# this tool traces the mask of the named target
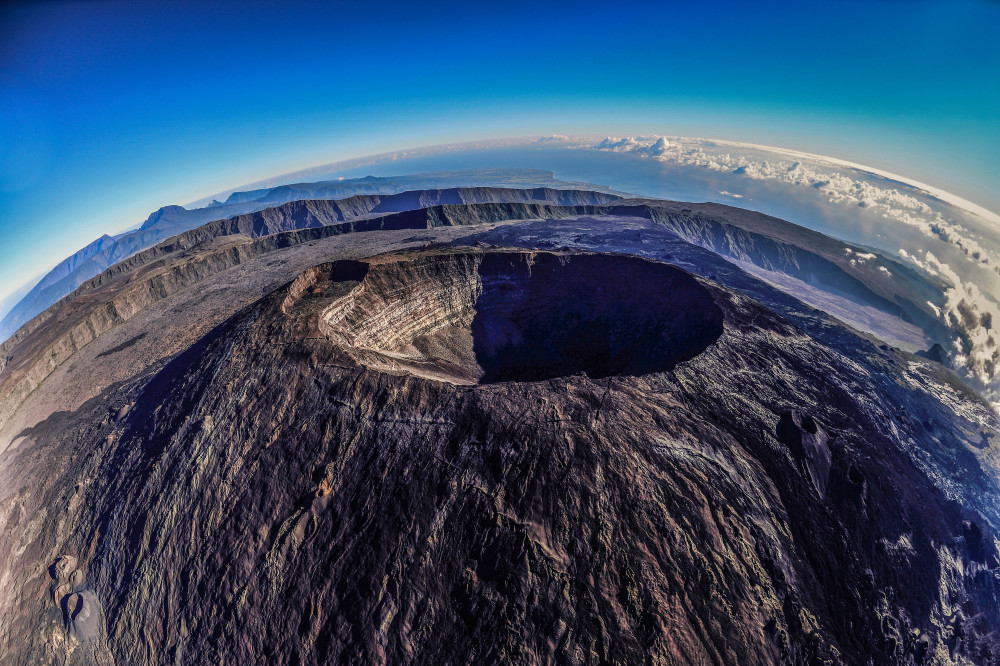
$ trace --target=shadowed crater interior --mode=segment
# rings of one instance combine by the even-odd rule
[[[723,332],[723,316],[707,288],[688,274],[670,265],[620,255],[503,251],[400,255],[371,260],[367,273],[346,295],[338,295],[323,312],[321,327],[326,336],[361,363],[380,370],[403,371],[430,378],[464,384],[540,380],[583,372],[594,379],[618,374],[638,375],[667,370],[705,350]]]

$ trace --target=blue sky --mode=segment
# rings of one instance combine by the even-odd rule
[[[134,225],[163,204],[184,203],[233,186],[312,165],[389,150],[461,140],[533,134],[669,134],[741,140],[825,154],[892,171],[948,190],[994,210],[1000,209],[1000,48],[1000,2],[950,0],[946,2],[722,3],[494,3],[481,5],[174,2],[84,2],[5,4],[0,11],[0,297],[96,237]]]

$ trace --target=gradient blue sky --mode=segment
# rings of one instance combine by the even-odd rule
[[[826,154],[891,171],[943,188],[994,210],[1000,210],[1000,2],[950,0],[946,2],[722,3],[491,3],[480,6],[374,3],[83,2],[6,4],[0,9],[0,297],[101,234],[137,224],[160,205],[189,202],[229,187],[320,163],[419,145],[528,134],[668,134],[740,140]]]

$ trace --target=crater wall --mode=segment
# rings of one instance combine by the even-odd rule
[[[394,260],[388,257],[372,264],[363,279],[345,296],[335,299],[323,313],[322,332],[362,363],[381,369],[399,370],[458,383],[490,383],[502,381],[535,381],[583,372],[594,379],[614,375],[638,375],[667,370],[701,352],[723,333],[723,315],[708,289],[695,278],[672,266],[628,256],[566,253],[499,251],[480,253],[425,254]]]

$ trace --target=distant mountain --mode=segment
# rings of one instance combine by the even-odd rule
[[[67,258],[45,275],[35,287],[39,289],[49,288],[90,260],[96,255],[108,248],[114,241],[111,237],[105,234],[74,254]]]
[[[15,291],[0,300],[0,318],[4,317],[14,307],[34,288],[40,278],[36,277],[35,281],[29,282],[23,285]]]
[[[102,236],[61,262],[50,271],[21,298],[0,320],[0,339],[6,339],[21,326],[37,314],[79,286],[85,280],[78,280],[76,276],[89,274],[96,275],[109,266],[102,257],[116,245],[114,238],[107,235]]]
[[[394,177],[372,177],[286,185],[231,194],[225,202],[217,202],[202,208],[188,209],[178,205],[165,206],[152,213],[138,229],[113,237],[104,235],[56,266],[0,320],[0,341],[5,340],[31,319],[90,279],[117,263],[166,239],[209,222],[255,212],[293,201],[308,199],[342,199],[358,195],[391,195],[413,190],[456,188],[462,186],[508,186],[522,188],[554,188],[614,193],[610,189],[589,184],[557,180],[551,171],[523,169],[486,169],[488,170],[435,172]],[[468,203],[458,200],[443,203]]]

